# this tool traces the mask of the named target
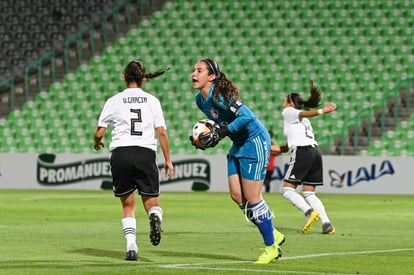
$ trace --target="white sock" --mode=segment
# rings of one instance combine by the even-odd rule
[[[303,194],[306,200],[310,205],[312,208],[319,212],[320,216],[320,219],[322,223],[330,222],[326,212],[323,204],[320,199],[316,196],[315,192],[303,192]]]
[[[299,209],[304,213],[305,213],[312,208],[311,207],[300,194],[298,194],[294,188],[288,187],[282,187],[281,192],[281,194],[295,206]]]
[[[154,213],[155,214],[160,218],[160,221],[162,221],[163,212],[161,207],[157,206],[153,206],[155,207],[151,207],[148,212],[148,216],[149,216]]]
[[[132,250],[134,250],[138,252],[138,249],[136,243],[136,219],[131,217],[122,218],[122,220],[123,231],[126,241],[126,247],[127,251]]]

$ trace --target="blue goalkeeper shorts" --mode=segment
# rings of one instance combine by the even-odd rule
[[[249,180],[256,180],[254,181],[264,180],[266,174],[266,170],[268,165],[271,147],[270,137],[267,131],[262,131],[260,134],[252,139],[248,140],[242,145],[240,146],[233,144],[227,156],[228,166],[228,176],[239,174],[243,178]]]

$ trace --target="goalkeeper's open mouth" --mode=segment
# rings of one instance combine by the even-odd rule
[[[192,77],[191,79],[192,81],[192,85],[194,89],[196,89],[200,88],[199,85],[200,87],[199,80],[196,78]]]

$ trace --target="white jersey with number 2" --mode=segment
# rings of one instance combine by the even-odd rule
[[[160,127],[166,128],[164,117],[160,102],[156,97],[146,92],[139,88],[128,88],[123,91],[113,96],[107,100],[100,115],[97,126],[107,128],[110,124],[114,127],[112,131],[112,139],[109,148],[111,151],[117,147],[132,146],[138,146],[147,148],[157,151],[157,141],[155,137],[155,128]]]
[[[290,107],[286,107],[282,112],[284,120],[284,134],[287,139],[288,145],[291,149],[294,146],[302,146],[317,145],[317,141],[315,139],[313,129],[309,120],[310,119],[304,118],[300,119],[299,114],[301,110]]]

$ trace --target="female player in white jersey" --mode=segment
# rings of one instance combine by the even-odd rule
[[[283,104],[284,134],[287,138],[287,142],[288,146],[291,151],[291,157],[289,167],[285,176],[283,185],[281,191],[282,195],[305,214],[306,218],[306,222],[302,229],[302,233],[307,233],[311,229],[313,222],[320,218],[322,223],[322,233],[327,234],[335,234],[335,229],[329,219],[322,202],[316,195],[315,191],[317,185],[323,185],[323,168],[322,157],[310,122],[308,118],[332,112],[337,108],[336,104],[331,102],[321,109],[309,110],[318,106],[321,98],[321,94],[317,86],[311,81],[310,88],[310,97],[305,101],[298,93],[292,93],[287,96]],[[302,185],[303,198],[296,190],[297,185]]]
[[[228,177],[228,183],[231,197],[244,212],[247,218],[256,225],[263,238],[266,247],[263,253],[255,263],[266,264],[281,256],[279,245],[284,242],[285,236],[275,229],[272,222],[272,214],[262,195],[262,189],[271,147],[271,141],[268,131],[260,121],[248,107],[241,102],[238,89],[219,68],[216,62],[210,59],[202,59],[195,64],[191,77],[193,84],[193,88],[198,90],[195,100],[198,107],[208,118],[217,122],[221,126],[217,134],[212,135],[207,147],[214,147],[223,137],[228,136],[234,143],[227,155]],[[198,147],[193,141],[190,136],[193,145]]]
[[[94,135],[94,148],[99,151],[104,146],[103,139],[105,132],[109,125],[113,126],[111,142],[109,148],[111,152],[110,160],[113,183],[114,196],[120,197],[122,208],[122,221],[123,231],[126,241],[126,260],[137,260],[138,254],[138,247],[136,243],[136,228],[135,209],[136,205],[135,190],[139,193],[150,221],[150,240],[153,245],[158,245],[161,238],[161,231],[162,211],[159,200],[159,171],[156,161],[157,141],[154,136],[156,132],[165,161],[163,169],[168,173],[168,180],[174,176],[174,169],[170,155],[169,142],[166,130],[166,126],[160,102],[156,97],[142,90],[143,85],[147,79],[154,78],[161,75],[166,71],[160,71],[153,73],[146,73],[144,65],[139,61],[130,61],[125,68],[123,76],[127,88],[108,99],[105,104],[98,120],[98,127]]]

